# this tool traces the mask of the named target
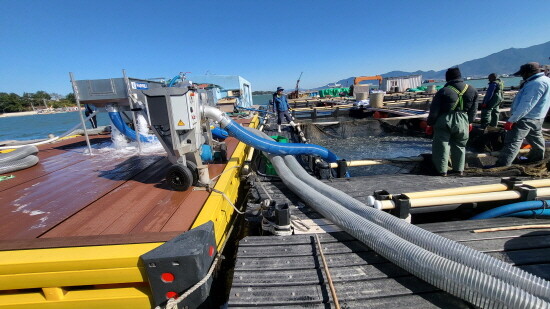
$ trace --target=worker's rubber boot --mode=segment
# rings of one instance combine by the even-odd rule
[[[297,125],[294,121],[290,121],[289,123],[292,127],[296,127]]]
[[[278,133],[281,133],[281,125],[278,125]]]

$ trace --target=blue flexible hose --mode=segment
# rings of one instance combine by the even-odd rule
[[[228,131],[230,135],[236,138],[242,142],[259,150],[276,155],[318,155],[326,161],[330,163],[335,162],[339,160],[338,156],[322,146],[310,144],[296,143],[279,143],[259,137],[245,129],[232,119],[224,129]]]
[[[108,112],[109,116],[114,126],[125,136],[129,138],[134,141],[136,140],[136,132],[129,127],[127,125],[123,120],[119,112]],[[152,142],[156,140],[156,138],[152,136],[148,137],[141,134],[140,135],[140,141],[143,142]]]
[[[526,211],[532,210],[536,210],[548,207],[548,201],[527,201],[525,202],[520,202],[502,206],[486,211],[470,218],[470,220],[486,219],[499,217]]]
[[[178,76],[173,77],[170,82],[169,81],[168,87],[173,87],[173,86],[177,81],[177,80],[181,78],[180,75],[176,75]]]
[[[532,210],[522,211],[514,213],[509,214],[507,215],[503,215],[506,217],[527,217],[542,216],[546,217],[550,216],[550,209],[538,209],[536,210]]]
[[[218,127],[213,127],[215,128],[211,129],[211,132],[214,137],[217,138],[224,140],[229,136],[229,133],[225,130],[222,129]]]

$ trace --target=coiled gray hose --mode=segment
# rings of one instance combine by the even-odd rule
[[[7,162],[0,163],[0,174],[3,174],[8,173],[27,168],[33,166],[37,164],[39,160],[37,156],[33,155],[30,155],[26,157],[25,158]]]
[[[486,308],[549,308],[550,304],[539,298],[528,293],[522,289],[509,284],[475,269],[440,256],[399,237],[393,233],[347,209],[335,201],[314,190],[295,176],[281,157],[268,155],[279,175],[287,186],[307,203],[347,232],[355,237],[389,260],[413,274],[439,288],[479,306]],[[300,165],[299,170],[303,170]]]
[[[387,213],[372,208],[342,192],[322,182],[308,174],[301,166],[295,157],[286,155],[284,159],[285,163],[299,179],[322,194],[359,215],[373,222],[412,243],[439,255],[491,275],[547,301],[550,300],[550,282],[522,270],[516,267],[466,246],[408,223]]]
[[[8,153],[0,153],[0,164],[3,163],[18,160],[26,157],[30,155],[36,155],[38,152],[38,148],[35,146],[24,146],[26,147],[19,148],[15,150]]]

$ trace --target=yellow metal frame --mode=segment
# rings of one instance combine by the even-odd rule
[[[162,242],[150,243],[43,249],[0,251],[0,308],[114,308],[151,308],[150,293],[144,269],[138,257],[162,244]],[[234,219],[234,209],[220,194],[212,193],[207,200],[192,227],[196,227],[210,220],[214,222],[216,240],[219,249],[224,242]],[[250,147],[240,142],[214,188],[225,193],[233,203],[237,200],[240,183],[240,171]],[[260,121],[257,116],[252,119],[250,127],[256,127]]]
[[[220,194],[212,192],[194,222],[192,228],[199,226],[209,221],[213,221],[218,250],[223,243],[228,235],[227,234],[231,226],[231,221],[233,220],[235,211],[225,198]],[[241,142],[239,142],[232,156],[219,179],[214,188],[225,193],[234,204],[238,197],[238,192],[240,185],[240,168],[242,168],[248,153],[252,148]],[[248,127],[256,128],[259,123],[259,117],[255,115]]]

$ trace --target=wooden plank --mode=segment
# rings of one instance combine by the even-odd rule
[[[0,198],[0,204],[7,205],[0,210],[2,224],[0,226],[0,239],[34,238],[38,236],[96,200],[98,196],[102,196],[120,185],[150,165],[159,160],[158,156],[148,156],[112,159],[97,155],[87,160],[52,173],[27,183],[34,189],[29,190],[20,186],[4,191]]]
[[[245,258],[237,257],[235,265],[235,270],[276,270],[299,269],[320,268],[319,262],[315,256],[292,256],[283,258],[279,257]],[[351,266],[384,263],[388,261],[371,250],[367,252],[361,252],[354,254],[331,254],[327,256],[327,260],[331,268],[334,267]]]
[[[86,236],[71,236],[51,238],[37,238],[29,239],[7,240],[0,241],[0,251],[31,249],[64,248],[87,246],[112,245],[131,244],[159,242],[165,242],[181,234],[180,232],[159,232],[155,233],[131,234],[100,235]]]
[[[53,157],[44,158],[39,151],[39,163],[32,167],[11,173],[16,177],[9,181],[4,181],[0,182],[0,192],[23,184],[69,166],[87,160],[88,156],[82,154],[68,153],[60,153]]]
[[[268,237],[262,236],[248,236],[244,238],[239,241],[239,247],[260,246],[286,245],[288,246],[292,245],[305,244],[313,244],[315,243],[313,235],[303,234],[305,235],[277,236],[272,236]],[[344,232],[337,232],[333,233],[329,233],[318,235],[321,243],[330,243],[344,241],[348,241],[355,240],[354,237]]]
[[[391,297],[371,298],[367,301],[361,300],[350,300],[340,301],[341,306],[345,308],[385,309],[389,308],[396,309],[403,309],[418,308],[427,309],[444,308],[471,309],[470,305],[463,301],[444,292],[429,292],[418,295],[396,295]],[[315,303],[317,304],[299,305],[285,305],[284,309],[301,309],[305,307],[312,309],[321,309],[332,308],[332,303]],[[261,308],[268,309],[279,309],[283,307],[267,304],[262,304]],[[242,307],[229,302],[229,308],[235,309],[240,308],[250,308],[250,306]]]
[[[550,251],[547,247],[543,249],[520,250],[516,251],[492,252],[487,252],[487,254],[501,260],[514,265],[519,265],[542,264],[546,264],[550,263]]]
[[[252,305],[262,307],[262,305],[304,305],[318,303],[327,303],[331,301],[330,294],[324,285],[296,285],[298,286],[244,287],[232,287],[229,302],[233,305]],[[438,289],[427,283],[413,276],[408,276],[389,279],[368,280],[359,282],[343,282],[334,284],[339,300],[343,301],[350,300],[368,300],[372,298],[389,297],[393,297],[399,295],[406,295],[438,291]]]
[[[47,232],[40,236],[44,238],[76,236],[99,235],[118,220],[147,209],[153,206],[154,198],[158,196],[154,194],[150,197],[151,191],[156,191],[161,190],[152,185],[162,182],[164,172],[169,166],[168,160],[164,158],[153,164],[140,173],[130,181],[93,202],[88,206]],[[179,196],[182,195],[169,190],[164,198],[170,200],[178,198],[173,195]]]
[[[545,235],[541,236],[523,237],[501,238],[486,240],[482,240],[464,241],[460,243],[462,244],[482,252],[502,251],[523,250],[545,248],[548,250],[548,254],[550,257],[550,237]]]
[[[488,240],[502,238],[525,237],[537,236],[550,235],[550,229],[530,229],[527,234],[525,230],[518,230],[504,231],[481,233],[474,233],[470,230],[463,230],[455,231],[443,232],[437,233],[441,236],[453,240],[458,241],[481,240]]]
[[[275,257],[304,256],[308,256],[317,254],[317,249],[315,244],[305,244],[303,245],[295,244],[291,246],[285,245],[257,246],[253,246],[239,247],[237,252],[238,256],[243,258],[248,257],[262,257],[266,256]],[[340,242],[322,243],[323,253],[327,254],[332,254],[353,253],[370,251],[372,250],[359,241],[353,239],[352,241]]]
[[[317,268],[293,270],[281,270],[253,271],[236,271],[233,277],[232,286],[246,287],[247,286],[272,286],[295,285],[326,284],[326,276],[323,268]],[[362,281],[405,276],[410,276],[410,274],[401,268],[391,263],[382,263],[374,265],[364,265],[337,267],[330,267],[330,271],[333,282],[357,282]]]
[[[436,233],[452,231],[460,231],[458,230],[469,231],[481,228],[486,228],[516,225],[519,221],[522,224],[537,224],[547,219],[527,219],[507,217],[508,218],[498,218],[483,220],[471,220],[453,221],[433,223],[422,224],[418,225],[420,227],[429,231]]]
[[[29,181],[38,178],[55,171],[89,158],[89,156],[82,153],[67,150],[67,146],[82,147],[85,145],[83,136],[60,141],[53,144],[47,144],[38,146],[39,151],[37,155],[39,158],[39,163],[36,165],[30,168],[10,173],[16,176],[15,178],[9,181],[0,182],[0,192]],[[96,143],[104,142],[110,139],[102,135],[91,136],[91,142]]]

